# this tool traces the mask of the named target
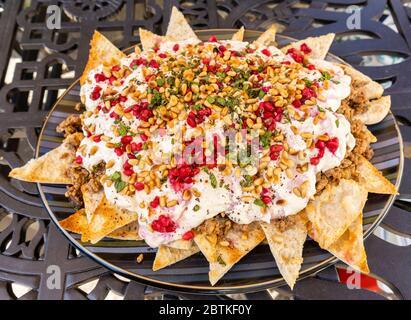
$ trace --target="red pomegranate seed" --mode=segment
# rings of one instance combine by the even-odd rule
[[[158,219],[154,220],[151,225],[153,230],[155,231],[164,233],[169,232],[174,232],[176,229],[176,225],[174,221],[172,221],[170,217],[164,215],[160,215]]]
[[[120,66],[116,65],[117,66],[113,66],[111,69],[111,71],[115,71],[116,72],[120,71]]]
[[[325,147],[325,142],[321,140],[317,140],[316,144],[315,145],[316,148],[320,149],[324,149]]]
[[[208,40],[208,42],[217,42],[217,37],[215,35],[211,35]]]
[[[315,66],[316,65],[310,64],[306,67],[310,70],[315,70],[316,69]]]
[[[121,138],[121,142],[123,145],[127,145],[131,143],[133,138],[132,136],[124,136]]]
[[[156,60],[152,59],[149,64],[149,66],[155,69],[158,69],[159,68],[159,64]]]
[[[140,133],[140,137],[145,143],[148,139],[147,134],[146,136],[143,132],[141,135]]]
[[[75,158],[75,162],[78,164],[82,164],[83,160],[83,158],[79,155]]]
[[[318,157],[313,157],[310,159],[310,163],[313,165],[318,165],[318,164],[320,160],[320,158]]]
[[[305,54],[307,54],[311,52],[312,51],[306,43],[304,43],[300,46],[300,50]]]
[[[272,200],[270,196],[263,196],[261,199],[264,203],[268,205],[269,204],[273,201]]]
[[[127,169],[124,169],[123,173],[127,176],[131,176],[134,172],[131,168]]]
[[[302,104],[300,100],[294,100],[292,103],[292,105],[296,108],[300,108]]]
[[[138,191],[140,191],[144,189],[144,183],[140,182],[136,182],[134,185],[135,189]]]
[[[179,50],[179,44],[174,44],[173,48],[173,52],[174,50],[175,52]]]
[[[107,79],[104,75],[103,73],[98,73],[96,74],[95,75],[95,81],[98,82],[102,82],[106,80]]]
[[[225,52],[227,50],[225,46],[224,45],[220,45],[218,48],[220,52]]]
[[[159,198],[157,195],[150,203],[150,206],[153,208],[157,208],[159,204],[160,199]]]
[[[97,143],[101,141],[101,135],[97,135],[93,137],[93,141]]]
[[[270,152],[278,152],[282,151],[284,147],[282,146],[284,145],[278,144],[273,144],[275,145],[271,145],[270,148]]]
[[[95,101],[95,100],[99,99],[101,95],[100,93],[102,89],[101,87],[97,86],[93,89],[91,96],[91,99]]]
[[[185,240],[191,240],[194,236],[194,235],[193,231],[190,230],[183,234],[182,238]]]
[[[142,142],[138,143],[132,142],[131,145],[131,150],[133,153],[138,152],[142,150],[143,144]]]
[[[337,150],[339,145],[339,141],[337,137],[334,137],[326,142],[325,144],[327,148],[331,153],[335,153]]]
[[[266,48],[261,51],[264,55],[269,57],[270,55],[271,57],[271,52],[267,49]]]
[[[122,156],[124,152],[122,149],[117,147],[117,148],[114,149],[114,153],[115,152],[117,156]]]
[[[197,125],[195,118],[196,117],[188,117],[187,119],[187,123],[190,127],[195,128]]]

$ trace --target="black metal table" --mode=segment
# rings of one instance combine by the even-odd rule
[[[163,34],[173,5],[177,5],[189,19],[195,29],[218,28],[236,28],[242,25],[249,29],[263,29],[277,21],[283,34],[297,38],[334,32],[338,34],[331,51],[382,83],[392,97],[393,111],[400,123],[405,143],[405,169],[401,193],[411,193],[411,126],[411,79],[409,75],[411,71],[411,5],[399,0],[374,0],[268,1],[264,0],[232,1],[221,0],[183,1],[113,0],[109,1],[73,0],[0,0],[0,210],[0,299],[103,299],[108,298],[145,299],[178,298],[172,293],[166,293],[131,282],[113,274],[77,252],[51,223],[38,195],[36,185],[27,183],[17,183],[6,178],[10,168],[21,165],[33,156],[39,130],[47,113],[60,93],[81,73],[88,56],[88,43],[95,28],[101,31],[122,49],[138,42],[138,28],[143,27]],[[379,229],[365,242],[371,270],[387,284],[394,293],[394,298],[411,298],[411,218],[408,211],[410,206],[404,205],[402,209],[393,207]],[[335,268],[329,268],[314,277],[300,281],[292,294],[287,288],[245,295],[222,297],[207,297],[214,299],[241,298],[290,299],[381,299],[381,296],[362,290],[351,290],[335,281]],[[55,5],[61,14],[61,29],[49,29],[50,17],[55,11],[47,11],[47,7]],[[180,294],[179,298],[199,298]]]

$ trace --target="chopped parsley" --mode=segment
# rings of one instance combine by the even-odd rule
[[[117,192],[121,192],[127,185],[127,183],[121,179],[121,173],[117,171],[114,173],[109,177],[114,183],[115,188]]]
[[[210,181],[213,188],[217,188],[217,183],[218,185],[217,179],[213,173],[209,173]]]
[[[260,199],[256,199],[254,202],[255,205],[262,207],[267,207],[267,205]]]
[[[217,259],[217,260],[220,265],[226,266],[226,264],[222,257],[221,256],[220,254]]]

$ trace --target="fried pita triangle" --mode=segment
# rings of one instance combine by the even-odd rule
[[[356,102],[361,103],[368,100],[377,99],[381,97],[384,90],[382,86],[378,83],[374,81],[366,75],[350,66],[343,64],[337,64],[342,68],[346,74],[350,76],[352,81],[351,80],[352,91],[350,97],[350,99]]]
[[[398,193],[396,188],[391,182],[387,180],[377,168],[365,158],[361,155],[358,167],[358,171],[360,174],[364,181],[364,186],[368,192],[372,193],[383,194],[396,194]]]
[[[76,233],[81,235],[88,230],[88,225],[86,213],[84,207],[76,212],[58,223],[66,230],[70,232]],[[138,222],[134,221],[114,231],[107,236],[108,238],[124,240],[142,240],[138,233]]]
[[[293,216],[289,216],[283,219],[275,221],[276,220],[271,221],[270,224],[265,223],[261,223],[261,226],[264,232],[275,260],[280,272],[291,289],[293,288],[300,271],[303,260],[303,248],[307,235],[306,220],[301,213]]]
[[[38,158],[30,160],[27,164],[22,167],[13,169],[9,174],[10,177],[20,180],[30,182],[48,183],[55,184],[68,184],[73,183],[67,172],[69,167],[72,166],[75,159],[76,149],[83,137],[82,133],[75,133],[66,137],[61,145]]]
[[[326,249],[340,237],[358,216],[362,210],[366,202],[368,193],[366,188],[353,180],[342,179],[338,185],[334,185],[328,186],[323,192],[307,205],[305,210],[309,221],[310,221],[309,234],[313,239],[319,243],[320,247]]]
[[[331,46],[335,36],[334,32],[328,34],[316,37],[309,37],[305,39],[292,43],[280,49],[283,53],[287,53],[288,49],[293,48],[300,50],[302,44],[307,44],[311,51],[311,52],[305,55],[310,58],[324,60]]]
[[[160,36],[142,28],[139,28],[139,31],[140,41],[142,45],[143,51],[144,51],[155,48],[156,47],[163,41],[164,41],[164,37]]]
[[[264,45],[266,46],[271,44],[275,43],[275,38],[277,30],[277,28],[275,24],[272,24],[269,28],[256,39],[253,43],[257,45],[257,46]]]
[[[83,85],[87,78],[89,72],[94,69],[98,66],[102,64],[114,65],[121,59],[126,56],[126,55],[107,39],[107,38],[97,31],[95,31],[93,35],[92,39],[90,43],[90,49],[88,61],[80,80],[80,84]]]
[[[173,40],[178,41],[190,39],[199,39],[196,35],[182,13],[174,6],[173,6],[166,34],[166,37]]]
[[[366,254],[364,246],[363,235],[363,229],[362,212],[353,222],[348,228],[342,236],[327,249],[333,255],[353,268],[363,273],[369,273],[369,267],[368,267]]]
[[[238,41],[243,41],[244,37],[244,34],[245,30],[243,26],[235,33],[234,33],[231,40]]]
[[[93,244],[97,242],[114,231],[132,222],[137,220],[138,217],[136,213],[123,209],[121,209],[110,203],[104,195],[103,198],[96,209],[86,231],[82,235],[82,241],[85,242],[89,241]]]
[[[190,240],[179,239],[166,244],[166,246],[171,248],[178,249],[189,249],[194,245],[194,241],[192,239]]]
[[[229,230],[225,236],[226,241],[231,245],[226,245],[220,241],[215,237],[210,237],[204,232],[197,232],[194,238],[195,242],[210,264],[209,280],[212,285],[215,285],[220,278],[234,266],[240,259],[246,255],[265,238],[264,233],[258,223],[252,223],[246,226],[247,230],[243,230],[244,226],[239,225],[235,225]]]
[[[199,252],[201,250],[194,243],[191,248],[185,249],[177,249],[162,245],[158,248],[155,259],[153,265],[153,272],[163,268],[185,259]]]
[[[386,117],[390,110],[391,106],[391,96],[384,96],[378,99],[370,101],[367,105],[368,109],[363,113],[355,115],[354,118],[360,120],[366,124],[366,125],[370,125],[378,123],[382,121]]]

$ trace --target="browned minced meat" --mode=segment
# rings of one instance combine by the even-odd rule
[[[81,187],[86,184],[89,189],[93,192],[97,192],[103,188],[100,182],[100,176],[104,173],[105,163],[103,162],[94,167],[91,174],[85,169],[80,166],[74,166],[68,169],[68,174],[74,182],[74,185],[68,186],[67,191],[65,195],[78,206],[81,206],[83,203],[83,198],[81,190]]]
[[[342,102],[342,104],[338,110],[338,112],[342,114],[350,121],[351,127],[351,132],[356,140],[356,144],[353,150],[347,153],[345,158],[339,166],[322,173],[318,173],[316,178],[317,178],[316,186],[317,194],[321,192],[329,183],[334,184],[338,184],[341,179],[352,179],[358,181],[360,178],[359,174],[357,170],[357,165],[361,155],[368,159],[371,159],[373,155],[373,151],[370,146],[371,140],[371,136],[366,126],[361,121],[353,119],[353,115],[360,109],[359,104],[353,103],[350,96]]]
[[[81,132],[82,130],[82,125],[81,118],[77,115],[70,115],[57,126],[56,131],[60,133],[64,133],[64,136],[67,136],[76,132]]]

